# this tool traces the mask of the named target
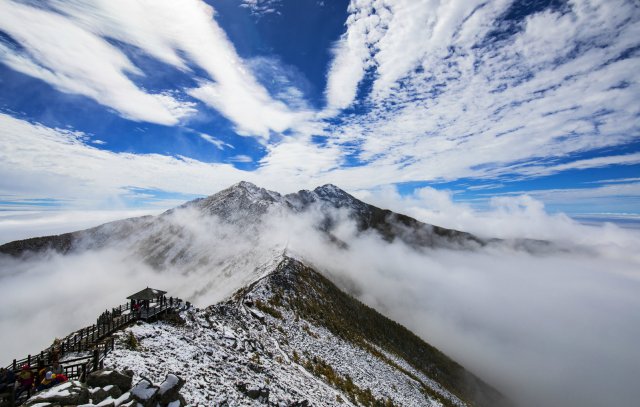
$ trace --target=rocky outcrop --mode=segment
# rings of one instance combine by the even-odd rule
[[[179,393],[181,389],[185,384],[185,380],[173,374],[168,374],[165,379],[160,385],[157,393],[158,401],[161,405],[169,404],[179,399],[180,395]]]
[[[185,382],[182,378],[174,374],[168,374],[160,385],[155,385],[149,380],[145,378],[141,379],[131,390],[131,398],[144,407],[180,407],[186,405],[185,399],[179,392]]]
[[[69,406],[92,407],[130,407],[134,406],[155,407],[180,407],[187,406],[184,397],[179,393],[185,381],[176,375],[169,373],[160,385],[154,385],[150,380],[143,378],[135,386],[131,386],[133,373],[127,372],[120,372],[113,370],[102,370],[90,373],[86,384],[78,381],[71,381],[53,387],[30,398],[24,405],[28,407],[65,407]],[[123,393],[122,389],[127,389]]]
[[[117,387],[120,391],[121,394],[130,390],[132,386],[133,374],[129,375],[126,371],[122,373],[114,370],[102,369],[104,370],[98,370],[90,373],[87,378],[87,385],[90,387],[97,387],[101,388],[109,385]]]
[[[38,405],[39,407],[50,406],[52,407],[57,406],[82,405],[89,402],[89,391],[86,385],[78,381],[68,381],[41,392],[30,398],[25,404],[27,406],[33,406]]]

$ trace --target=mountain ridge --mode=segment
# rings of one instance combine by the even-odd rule
[[[328,212],[333,209],[348,210],[356,222],[360,231],[375,230],[387,241],[392,241],[397,238],[414,247],[445,247],[458,248],[484,246],[488,241],[468,233],[427,224],[405,215],[376,207],[358,199],[332,184],[326,184],[312,190],[301,190],[296,193],[284,195],[257,186],[247,181],[242,181],[207,197],[198,198],[166,211],[158,216],[147,216],[114,221],[88,229],[56,235],[37,237],[13,241],[0,245],[0,253],[17,256],[32,252],[40,252],[50,250],[65,254],[73,250],[102,247],[109,238],[108,233],[114,234],[116,239],[131,234],[132,229],[149,227],[150,224],[185,209],[196,209],[207,215],[214,215],[228,222],[258,222],[271,209],[276,207],[281,211],[304,212],[314,205],[319,205],[326,215],[320,227],[327,231],[334,226]]]
[[[246,390],[254,388],[256,394],[266,395],[270,405],[297,406],[393,406],[402,405],[492,407],[508,405],[508,401],[494,389],[399,324],[392,321],[345,293],[314,269],[287,254],[281,254],[272,264],[268,271],[224,301],[205,308],[181,312],[183,323],[177,326],[164,322],[136,325],[119,334],[122,343],[133,335],[138,345],[136,351],[119,346],[105,360],[112,368],[132,368],[137,377],[148,377],[153,380],[169,371],[178,371],[188,380],[183,393],[191,404],[258,406],[267,400],[252,401]]]

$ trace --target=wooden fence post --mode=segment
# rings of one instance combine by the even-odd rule
[[[94,348],[93,359],[93,371],[94,371],[98,370],[99,354],[99,352],[97,348],[95,350]]]
[[[27,365],[30,366],[31,366],[31,356],[29,353],[27,360]]]

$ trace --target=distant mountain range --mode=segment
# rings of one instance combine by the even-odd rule
[[[101,248],[118,242],[132,235],[138,235],[141,245],[161,247],[168,252],[170,243],[161,234],[167,232],[176,233],[176,225],[170,217],[188,209],[195,209],[204,217],[214,216],[223,222],[250,227],[260,223],[268,212],[273,211],[281,213],[297,214],[307,212],[312,208],[325,215],[315,226],[329,235],[335,225],[331,215],[332,211],[343,210],[357,225],[360,232],[376,231],[387,241],[399,240],[416,248],[472,249],[493,244],[504,243],[527,250],[548,250],[548,242],[526,239],[521,239],[506,241],[498,239],[482,238],[469,233],[427,224],[405,215],[382,209],[359,200],[336,186],[329,184],[317,188],[312,191],[304,190],[292,194],[284,195],[258,187],[251,183],[243,181],[206,198],[195,199],[158,216],[147,216],[116,221],[86,230],[58,235],[32,238],[10,242],[0,246],[0,253],[18,256],[50,250],[63,253]]]

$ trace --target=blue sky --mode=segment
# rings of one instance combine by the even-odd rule
[[[548,1],[326,0],[72,0],[23,1],[5,0],[0,5],[0,210],[164,208],[194,197],[208,195],[243,179],[285,193],[330,182],[362,196],[391,187],[406,197],[428,187],[447,192],[454,201],[487,208],[493,198],[528,195],[546,205],[547,210],[574,214],[640,214],[640,7],[635,0]]]

